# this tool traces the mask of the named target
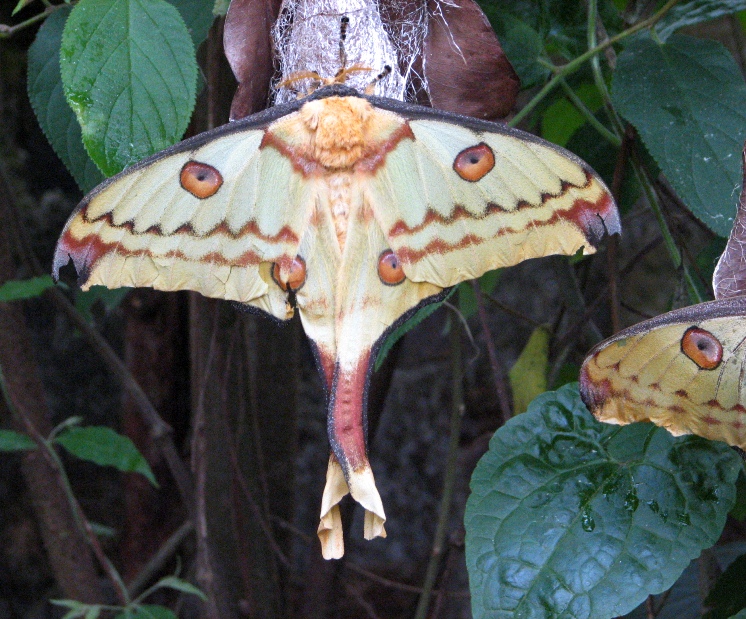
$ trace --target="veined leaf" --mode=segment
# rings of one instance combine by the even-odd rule
[[[112,175],[144,157],[164,149],[179,140],[187,127],[194,106],[197,71],[194,46],[184,23],[177,10],[165,0],[80,0],[71,13],[64,27],[60,57],[62,80],[66,98],[79,120],[84,144],[90,156],[107,175]]]
[[[697,217],[719,236],[728,236],[736,209],[742,177],[740,157],[746,135],[746,86],[739,69],[729,52],[718,43],[674,34],[665,44],[660,44],[647,37],[637,37],[619,56],[612,87],[613,102],[620,114],[636,127],[648,150],[683,201]]]
[[[63,6],[50,15],[41,26],[28,53],[27,91],[33,109],[42,130],[56,153],[70,172],[80,188],[84,191],[88,191],[103,180],[104,176],[89,156],[83,144],[80,126],[64,95],[60,70],[60,49],[63,29],[72,8]]]
[[[678,29],[741,11],[746,9],[746,0],[693,0],[679,4],[672,9],[657,23],[655,29],[660,40],[664,41]]]
[[[662,592],[673,584],[692,558],[717,541],[735,497],[735,482],[742,465],[738,456],[724,444],[693,436],[674,438],[666,431],[649,424],[634,424],[620,428],[595,421],[581,402],[576,385],[568,385],[557,391],[543,394],[531,404],[527,412],[513,418],[493,435],[489,450],[477,466],[471,481],[472,493],[466,505],[466,553],[474,618],[575,619],[606,619],[629,612],[650,594]]]
[[[76,427],[72,426],[62,431],[54,440],[72,454],[79,458],[104,466],[112,466],[123,472],[135,472],[143,474],[154,486],[158,485],[148,463],[129,438],[119,434],[107,427],[99,426]]]

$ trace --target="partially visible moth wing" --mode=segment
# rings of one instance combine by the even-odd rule
[[[581,368],[580,377],[581,396],[591,412],[601,421],[623,425],[636,421],[650,421],[669,430],[673,435],[694,434],[744,448],[746,444],[746,296],[704,303],[674,311],[640,323],[620,332],[592,349]]]
[[[713,275],[713,287],[716,299],[723,299],[746,294],[746,147],[742,154],[744,175],[737,213],[726,247],[718,262]]]
[[[212,297],[251,303],[280,318],[287,318],[286,296],[278,286],[272,286],[272,263],[278,263],[286,277],[298,250],[315,201],[316,185],[296,170],[291,162],[274,148],[263,148],[262,141],[265,134],[262,125],[238,122],[195,137],[143,161],[103,183],[84,199],[65,225],[54,259],[54,274],[72,258],[83,289],[100,283],[112,288],[122,286],[145,286],[163,290],[191,289]]]
[[[368,188],[367,199],[409,278],[447,287],[495,268],[514,265],[526,259],[556,254],[593,253],[604,234],[620,232],[618,214],[613,200],[605,185],[589,166],[567,151],[528,134],[499,125],[433,111],[425,115],[419,107],[409,123],[414,139],[402,140],[387,156],[385,164],[376,169]],[[406,117],[412,108],[402,105],[388,107]]]

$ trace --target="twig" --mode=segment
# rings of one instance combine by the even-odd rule
[[[496,307],[513,316],[528,323],[534,327],[539,327],[542,323],[523,313],[503,303],[490,294],[486,294],[485,297],[493,303]]]
[[[474,293],[479,317],[484,335],[495,388],[499,403],[501,416],[500,425],[506,423],[512,416],[511,406],[504,378],[504,372],[498,360],[494,344],[488,322],[487,314],[484,305],[484,299],[478,280],[472,280],[471,283]]]
[[[184,541],[194,530],[194,525],[191,520],[187,520],[173,533],[169,537],[149,560],[138,574],[130,583],[128,587],[129,595],[133,598],[138,596],[145,588],[148,582],[152,580],[176,552]]]
[[[425,619],[436,579],[438,574],[449,517],[456,476],[458,449],[462,421],[464,410],[463,377],[461,334],[460,330],[452,328],[450,333],[452,370],[452,408],[450,422],[450,432],[442,495],[438,512],[438,519],[430,558],[414,619]]]
[[[0,24],[0,39],[8,38],[17,32],[45,19],[55,11],[70,4],[64,4],[49,6],[40,13],[22,22],[13,26],[9,26],[5,24]]]
[[[577,70],[587,61],[608,47],[641,30],[655,25],[679,0],[669,0],[656,14],[649,18],[639,22],[630,28],[608,39],[559,68],[555,74],[545,86],[533,97],[529,103],[514,116],[508,124],[514,128],[558,85],[563,78]]]
[[[573,105],[581,114],[585,119],[600,135],[614,146],[619,147],[621,143],[621,139],[612,131],[611,131],[599,121],[593,113],[567,83],[563,78],[560,83],[567,97]]]

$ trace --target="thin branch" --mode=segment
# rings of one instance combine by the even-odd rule
[[[673,7],[681,0],[669,0],[656,14],[649,18],[639,22],[630,28],[608,39],[559,68],[557,72],[531,100],[527,105],[514,116],[508,124],[513,127],[517,125],[560,83],[563,78],[577,70],[587,61],[610,46],[639,31],[653,26]]]
[[[492,372],[494,385],[500,408],[501,418],[500,425],[506,423],[512,416],[511,404],[508,396],[508,392],[504,378],[505,374],[497,356],[491,332],[489,328],[488,319],[484,304],[483,294],[477,280],[472,280],[471,283],[475,295],[478,314],[484,334],[490,364]]]
[[[575,92],[567,83],[563,78],[560,83],[567,97],[573,105],[581,114],[585,119],[600,135],[614,146],[618,148],[621,144],[621,139],[612,131],[611,131],[598,120],[595,115],[585,104]]]
[[[173,533],[169,537],[149,560],[133,580],[129,584],[128,589],[130,597],[135,598],[144,590],[147,584],[162,570],[164,566],[173,556],[184,541],[194,530],[194,525],[191,520],[187,520]]]
[[[61,4],[59,5],[49,6],[40,13],[18,24],[11,26],[4,24],[0,24],[0,39],[9,38],[19,31],[46,19],[50,15],[57,10],[66,6],[71,6],[68,4]]]
[[[458,448],[461,431],[461,426],[464,410],[463,375],[461,333],[454,325],[450,333],[452,369],[452,408],[450,420],[450,431],[442,494],[438,512],[438,517],[431,555],[427,568],[422,593],[419,599],[414,619],[425,619],[439,569],[451,508],[454,487],[456,479]]]
[[[534,327],[540,326],[543,322],[538,321],[527,315],[503,303],[490,294],[485,295],[485,297],[498,308],[507,313],[515,317],[528,323]]]

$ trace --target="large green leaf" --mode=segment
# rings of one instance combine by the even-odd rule
[[[741,11],[746,9],[746,0],[692,0],[688,2],[680,3],[667,13],[656,25],[656,31],[659,38],[664,41],[679,28],[692,25]]]
[[[104,179],[104,176],[91,159],[84,148],[80,126],[63,93],[60,69],[60,46],[64,26],[72,7],[63,6],[48,17],[40,28],[28,52],[28,67],[27,84],[28,96],[41,128],[55,151],[83,191],[88,191]]]
[[[80,0],[70,14],[63,32],[60,60],[65,95],[81,126],[84,144],[89,154],[106,175],[112,175],[144,157],[159,151],[179,140],[187,127],[194,106],[197,71],[194,46],[184,23],[177,10],[165,0]]]
[[[695,215],[719,236],[729,236],[739,194],[735,189],[741,185],[741,153],[746,135],[746,86],[739,69],[729,52],[718,43],[674,34],[664,45],[646,37],[638,37],[620,54],[613,80],[612,97],[616,109],[636,127],[646,146],[678,194]]]
[[[635,424],[621,428],[597,422],[582,404],[575,384],[539,396],[524,414],[513,418],[496,433],[472,477],[472,494],[466,506],[466,552],[474,618],[531,618],[606,619],[630,611],[649,595],[670,588],[691,559],[717,540],[735,498],[735,481],[742,464],[736,454],[725,445],[692,436],[677,438],[650,424]]]
[[[57,436],[54,440],[72,454],[79,458],[104,466],[112,466],[123,472],[135,472],[143,474],[153,485],[158,486],[155,478],[146,460],[128,437],[119,434],[107,427],[98,426],[77,427],[73,426],[67,428]]]

